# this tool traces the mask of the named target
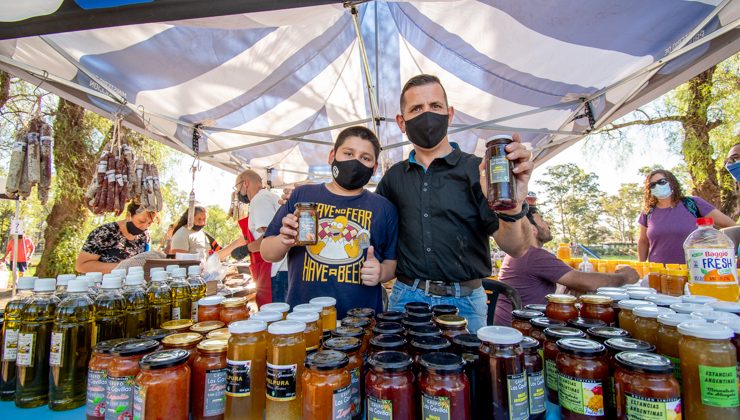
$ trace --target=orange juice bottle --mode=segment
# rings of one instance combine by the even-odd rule
[[[740,289],[738,285],[737,270],[733,242],[723,233],[713,228],[713,218],[698,218],[697,223],[697,229],[688,236],[683,245],[689,274],[689,290],[692,295],[701,295],[714,297],[721,300],[737,302],[740,295]]]
[[[566,243],[560,243],[558,248],[557,251],[557,258],[558,258],[564,261],[572,259],[571,258],[571,252],[570,245]]]

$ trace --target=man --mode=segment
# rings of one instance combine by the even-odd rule
[[[735,143],[730,149],[724,163],[726,168],[736,182],[736,190],[740,189],[740,143]],[[735,245],[736,251],[740,245],[740,226],[734,226],[722,229],[722,232],[732,239]]]
[[[486,199],[486,185],[481,158],[461,151],[457,145],[449,141],[447,130],[454,117],[454,108],[448,104],[446,92],[437,76],[421,74],[412,78],[403,87],[400,97],[400,113],[396,118],[397,124],[413,144],[414,149],[408,159],[395,165],[384,175],[376,191],[395,205],[399,212],[399,260],[396,272],[397,276],[389,302],[389,310],[402,310],[406,302],[421,301],[431,304],[451,304],[457,306],[460,314],[468,319],[468,329],[474,333],[485,324],[487,298],[481,281],[492,274],[489,238],[492,235],[501,248],[509,254],[518,256],[527,251],[529,241],[522,210],[533,165],[530,161],[531,153],[522,146],[518,135],[513,136],[514,142],[506,146],[507,158],[515,163],[514,171],[518,197],[516,208],[497,214],[489,209]]]
[[[263,187],[262,178],[254,170],[245,170],[237,176],[235,187],[239,201],[249,205],[249,213],[247,218],[240,220],[239,223],[247,240],[247,248],[250,253],[250,267],[257,286],[257,306],[272,302],[285,302],[288,279],[288,272],[287,263],[285,258],[273,264],[264,260],[259,252],[263,235],[279,208],[279,197]]]
[[[35,247],[31,239],[24,235],[18,235],[18,243],[19,247],[17,255],[17,268],[19,272],[19,276],[22,277],[27,269],[30,259],[33,254]],[[6,252],[3,259],[7,263],[8,268],[12,270],[12,263],[14,256],[15,239],[11,236],[6,247]],[[10,262],[7,262],[8,256],[10,256]]]
[[[613,274],[591,272],[587,273],[574,270],[551,253],[541,247],[552,239],[549,226],[541,216],[536,207],[532,206],[529,210],[527,217],[531,224],[530,247],[528,252],[523,256],[516,258],[507,255],[502,264],[500,280],[517,289],[524,305],[531,304],[546,304],[545,296],[555,291],[557,284],[561,284],[572,290],[583,292],[593,291],[600,287],[612,286],[616,287],[637,282],[639,278],[638,272],[629,267],[620,268]],[[494,324],[510,326],[512,306],[510,301],[505,296],[500,295],[496,305]]]
[[[338,318],[343,318],[348,310],[357,307],[369,307],[379,312],[383,310],[381,284],[393,278],[396,266],[396,252],[398,221],[396,209],[387,199],[363,189],[377,169],[380,144],[374,133],[365,127],[355,126],[341,131],[328,157],[333,179],[327,184],[299,186],[292,192],[285,205],[281,207],[263,235],[260,250],[265,260],[276,262],[288,256],[288,285],[287,302],[292,306],[307,302],[314,297],[327,296],[336,298]],[[296,203],[316,203],[318,237],[315,245],[295,246],[299,219],[293,214]],[[369,245],[360,239],[369,237]]]

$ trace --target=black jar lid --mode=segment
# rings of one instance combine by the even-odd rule
[[[566,323],[562,321],[558,320],[552,320],[546,317],[538,317],[530,320],[530,324],[535,328],[542,330],[551,327],[565,327]]]
[[[374,318],[376,314],[374,309],[368,308],[354,308],[347,311],[347,316],[351,317],[370,318]]]
[[[115,356],[124,357],[147,354],[157,349],[160,344],[158,341],[150,339],[132,339],[116,345],[111,349],[111,353]]]
[[[621,337],[619,338],[612,338],[605,340],[604,344],[610,352],[617,353],[624,351],[655,352],[655,346],[645,341],[632,338]]]
[[[556,343],[557,349],[562,353],[570,354],[578,356],[586,356],[588,357],[605,355],[606,349],[602,344],[592,340],[581,338],[561,338]]]
[[[362,328],[346,326],[340,326],[335,329],[331,331],[331,337],[350,337],[361,338],[365,333]]]
[[[341,326],[356,327],[364,329],[370,326],[372,321],[368,318],[348,316],[341,320]]]
[[[605,326],[595,327],[587,329],[587,335],[592,339],[603,343],[606,340],[611,338],[628,337],[630,336],[629,332],[621,328]]]
[[[546,311],[546,304],[529,304],[524,306],[524,309],[528,310],[532,310],[541,312],[544,314]]]
[[[376,320],[382,322],[400,322],[403,318],[403,313],[398,311],[386,311],[376,315]]]
[[[295,208],[302,207],[312,207],[316,205],[316,203],[314,202],[299,202],[294,205]]]
[[[339,351],[331,350],[322,350],[308,355],[304,363],[307,368],[322,371],[333,370],[343,368],[349,364],[349,359],[347,355]]]
[[[421,353],[433,352],[437,352],[445,350],[449,348],[450,344],[448,340],[443,337],[439,336],[427,336],[423,337],[416,337],[410,340],[410,346],[416,350]]]
[[[399,351],[381,351],[372,355],[368,360],[369,366],[374,370],[382,372],[402,372],[408,370],[412,364],[411,357],[406,353]]]
[[[577,328],[567,327],[549,327],[544,330],[545,338],[550,341],[556,341],[560,339],[567,338],[585,338],[585,333]]]
[[[165,337],[169,335],[177,333],[177,330],[157,329],[152,329],[141,333],[137,338],[142,339],[151,339],[155,340],[160,341]]]
[[[524,350],[533,349],[538,349],[540,346],[539,341],[531,337],[525,336],[520,343],[520,345]]]
[[[429,309],[417,309],[419,310],[407,311],[404,318],[404,319],[413,322],[422,322],[431,321],[433,317],[433,312]]]
[[[458,315],[459,309],[453,305],[439,304],[431,307],[434,316],[449,315]]]
[[[444,373],[458,373],[463,371],[463,362],[462,357],[453,353],[445,352],[434,352],[421,355],[419,362],[423,370],[427,372]]]
[[[415,326],[429,325],[433,325],[432,321],[430,316],[428,320],[417,320],[419,319],[412,320],[408,319],[410,318],[405,318],[400,321],[405,329],[409,329]]]
[[[139,367],[143,370],[156,370],[179,366],[184,364],[188,361],[190,354],[188,351],[181,349],[169,349],[167,350],[156,351],[143,357],[139,363]]]
[[[584,332],[591,328],[598,327],[606,327],[607,323],[603,321],[598,319],[594,319],[578,317],[568,321],[568,326],[571,327],[576,328]]]
[[[373,329],[373,333],[376,335],[385,334],[403,334],[404,330],[403,326],[397,322],[378,322]]]
[[[104,354],[110,354],[113,347],[117,345],[131,340],[132,339],[126,338],[119,338],[117,339],[113,339],[100,342],[95,345],[94,350],[95,353]]]
[[[340,351],[345,353],[350,352],[354,352],[360,349],[362,345],[362,341],[360,339],[353,337],[334,337],[323,342],[323,348],[327,350],[333,350]]]
[[[628,370],[652,374],[673,374],[673,364],[669,359],[663,356],[651,353],[634,351],[626,351],[618,353],[614,358],[619,366]]]
[[[521,309],[519,310],[513,310],[512,313],[513,318],[520,320],[528,321],[534,318],[543,317],[544,313],[543,312],[525,309]]]
[[[403,336],[395,334],[382,334],[375,336],[370,339],[370,346],[380,349],[389,350],[393,350],[402,348],[406,345],[406,341]]]
[[[424,302],[409,302],[404,305],[404,309],[408,312],[409,311],[415,311],[421,309],[429,310],[430,309],[430,305],[428,303]]]
[[[473,352],[477,353],[477,350],[480,348],[481,340],[477,338],[477,336],[473,334],[460,334],[455,336],[454,336],[452,340],[454,344],[464,352]]]
[[[419,326],[414,326],[410,328],[407,332],[408,337],[413,338],[419,337],[434,336],[441,336],[442,334],[441,330],[437,327],[433,325],[421,325]]]

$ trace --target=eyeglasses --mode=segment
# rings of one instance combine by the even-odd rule
[[[650,182],[649,184],[649,188],[651,189],[655,187],[657,185],[664,185],[668,184],[668,180],[666,178],[662,178],[658,180],[653,182]]]
[[[734,154],[730,156],[725,160],[725,164],[731,164],[735,163],[740,162],[740,154]]]

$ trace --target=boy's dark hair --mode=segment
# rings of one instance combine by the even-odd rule
[[[381,145],[377,137],[373,131],[363,126],[351,126],[341,131],[337,137],[334,147],[335,153],[341,145],[350,137],[358,137],[371,143],[375,153],[375,160],[378,160],[381,149]]]
[[[406,91],[413,87],[422,86],[432,84],[439,84],[442,89],[444,94],[445,103],[447,106],[448,102],[447,95],[445,90],[441,83],[440,79],[436,76],[427,74],[422,74],[415,76],[408,80],[403,87],[400,96],[400,110],[403,115],[405,105],[406,103],[404,94],[405,95]]]

